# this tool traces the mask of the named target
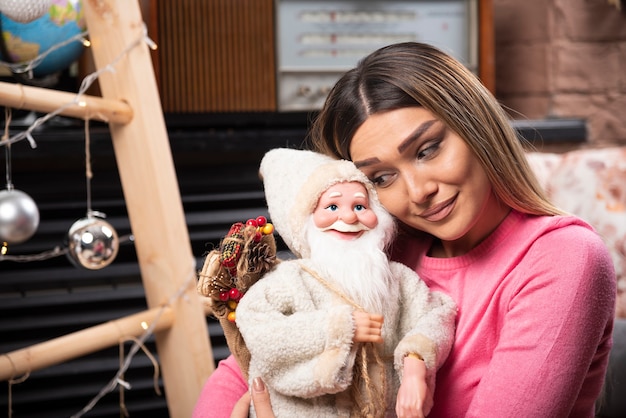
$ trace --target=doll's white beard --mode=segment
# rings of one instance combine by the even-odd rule
[[[398,286],[391,285],[391,275],[388,258],[384,251],[386,242],[390,234],[389,228],[394,228],[393,221],[381,223],[379,217],[379,225],[375,228],[365,232],[358,238],[354,240],[341,240],[329,233],[319,230],[310,219],[307,226],[308,243],[310,247],[311,260],[315,263],[315,269],[322,277],[338,286],[347,296],[370,313],[377,313],[385,316],[397,308],[399,301],[397,291]]]

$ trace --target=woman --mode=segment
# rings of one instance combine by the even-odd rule
[[[457,330],[451,354],[438,373],[433,409],[428,417],[594,417],[594,404],[600,393],[608,361],[615,302],[615,274],[607,248],[587,223],[562,213],[545,198],[526,161],[523,149],[502,108],[475,76],[456,60],[431,46],[418,43],[406,43],[387,46],[369,55],[335,85],[312,129],[311,140],[317,150],[336,157],[352,160],[375,184],[382,204],[401,222],[404,232],[394,244],[393,258],[413,268],[431,288],[448,294],[458,303]],[[224,393],[229,392],[232,399],[244,394],[241,387],[235,391],[222,387],[236,380],[236,366],[228,362],[211,376],[199,402],[199,407],[211,397],[225,407]],[[262,382],[255,382],[255,392],[262,391]]]

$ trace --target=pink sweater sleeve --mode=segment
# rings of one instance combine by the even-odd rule
[[[235,404],[248,389],[248,386],[234,357],[231,355],[219,363],[216,369],[207,380],[198,399],[193,412],[193,418],[229,418]]]
[[[538,240],[518,266],[520,281],[510,289],[508,312],[500,324],[492,323],[493,328],[501,326],[496,347],[477,389],[466,417],[560,416],[593,417],[593,405],[604,379],[604,372],[610,348],[614,298],[614,274],[608,253],[599,239],[589,231],[583,240],[576,234],[581,234],[580,228],[566,228],[555,231]]]

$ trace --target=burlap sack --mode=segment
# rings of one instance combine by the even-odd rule
[[[214,250],[207,254],[203,267],[198,276],[197,291],[204,298],[213,316],[217,318],[223,330],[229,349],[236,359],[245,378],[248,379],[248,373],[250,358],[250,354],[242,337],[236,325],[236,304],[240,297],[258,280],[279,261],[276,257],[276,244],[273,234],[262,235],[261,240],[255,239],[256,228],[235,224],[220,244],[219,249]],[[225,298],[225,293],[229,294],[229,298]],[[233,291],[235,298],[231,297]],[[234,259],[236,264],[231,264]]]

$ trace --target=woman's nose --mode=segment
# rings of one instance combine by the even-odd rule
[[[423,175],[416,173],[409,173],[403,177],[405,177],[406,191],[410,201],[416,204],[421,204],[425,203],[435,195],[437,191],[437,183]]]

